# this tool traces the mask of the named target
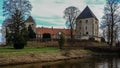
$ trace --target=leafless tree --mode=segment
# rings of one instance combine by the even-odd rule
[[[108,44],[110,44],[110,37],[111,39],[110,33],[111,35],[110,28],[110,22],[109,24],[110,20],[110,16],[111,15],[107,14],[107,12],[104,12],[105,15],[104,15],[102,19],[103,19],[102,22],[101,27],[103,31],[103,35],[105,39],[106,39]]]
[[[75,26],[76,22],[75,24],[76,20],[76,19],[78,15],[80,12],[81,11],[77,8],[73,6],[71,6],[67,8],[64,10],[64,17],[66,20],[66,25],[70,30],[70,35],[71,39],[74,39],[73,33],[73,29],[74,31],[76,24]]]
[[[108,38],[108,41],[111,48],[114,44],[114,42],[116,34],[114,33],[117,28],[116,26],[120,26],[117,24],[120,23],[120,15],[118,15],[119,13],[120,6],[118,2],[118,0],[106,0],[106,6],[104,8],[105,15],[103,16],[105,16],[104,19],[105,21],[103,25],[105,25],[105,28],[106,26],[108,30],[107,31],[108,36],[107,34]]]

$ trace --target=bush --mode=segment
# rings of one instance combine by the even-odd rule
[[[60,49],[62,49],[62,48],[65,43],[65,37],[62,35],[60,35],[60,38],[58,42],[59,44]]]
[[[23,49],[26,43],[26,40],[22,37],[18,38],[20,39],[16,39],[16,43],[15,41],[13,45],[15,49]]]
[[[14,48],[17,49],[23,49],[25,45],[23,44],[25,43],[20,43],[22,42],[18,43],[14,43]]]
[[[120,47],[120,41],[116,43],[116,47]]]
[[[104,38],[102,36],[101,38],[101,42],[106,42]]]

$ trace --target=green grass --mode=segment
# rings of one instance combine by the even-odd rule
[[[8,47],[9,48],[5,47],[0,47],[0,59],[3,58],[15,58],[24,56],[37,55],[51,54],[56,54],[60,52],[60,49],[58,48],[47,47],[41,48],[35,48],[31,47],[33,48],[27,47],[26,47],[23,49],[15,49]]]
[[[75,49],[71,50],[72,49],[65,51],[67,50],[63,50],[61,51],[58,46],[58,42],[45,42],[47,43],[41,42],[28,42],[28,43],[27,47],[26,45],[24,49],[14,49],[13,46],[6,46],[0,47],[0,63],[8,64],[10,63],[14,64],[19,63],[24,63],[22,62],[28,63],[32,62],[45,61],[54,60],[61,59],[63,58],[64,60],[64,54],[65,56],[67,52],[67,55],[74,56],[81,55],[89,53],[89,51],[84,50],[77,48],[79,49]],[[57,46],[55,47],[50,47],[51,46]],[[49,47],[47,47],[48,45]]]
[[[49,52],[47,53],[54,52],[59,52],[60,51],[59,48],[55,47],[57,48],[48,47],[40,48],[34,48],[26,47],[23,49],[15,49],[11,48],[1,47],[0,49],[0,53],[6,53],[17,52],[21,53],[19,52]]]

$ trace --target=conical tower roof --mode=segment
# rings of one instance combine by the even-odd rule
[[[94,19],[98,20],[96,16],[94,14],[90,9],[88,6],[81,12],[81,13],[77,18],[77,19],[81,19],[90,18],[96,18]]]
[[[29,16],[27,20],[24,22],[31,22],[35,23],[34,18],[33,20],[32,16]]]

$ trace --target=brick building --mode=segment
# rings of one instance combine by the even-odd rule
[[[45,39],[43,38],[52,39],[58,39],[60,34],[63,34],[67,40],[68,39],[70,38],[70,31],[71,30],[67,29],[62,28],[64,29],[56,28],[51,27],[53,28],[49,28],[41,27],[42,28],[39,27],[37,28],[36,29],[36,35],[37,33],[36,37],[40,39]],[[75,30],[73,34],[74,34],[75,37]]]

